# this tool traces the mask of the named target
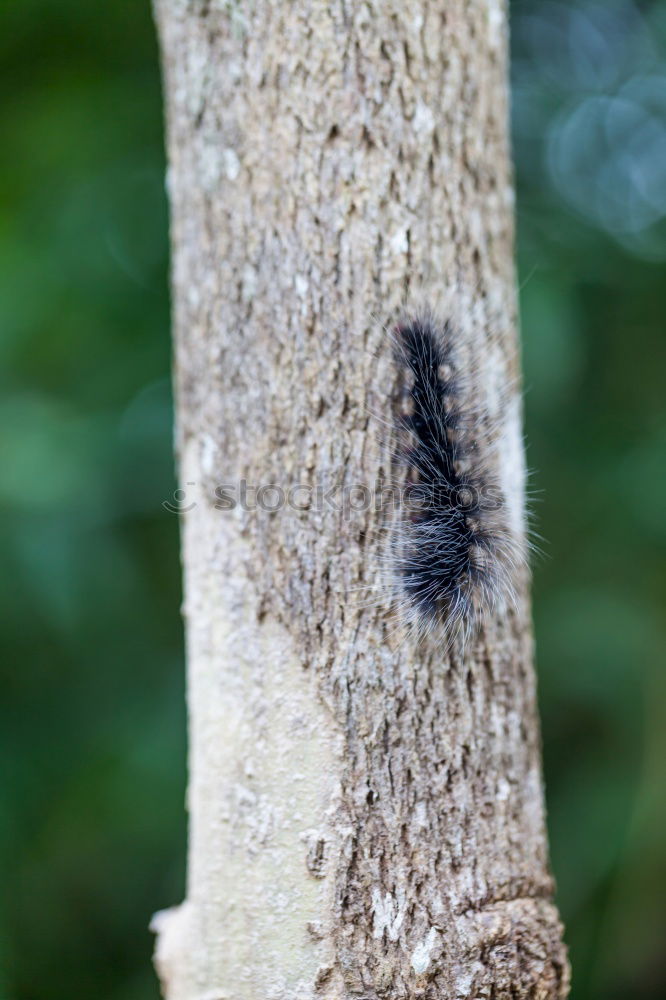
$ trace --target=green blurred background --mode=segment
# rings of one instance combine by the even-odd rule
[[[152,912],[183,898],[185,846],[185,719],[177,522],[160,505],[173,491],[167,259],[167,218],[158,55],[148,0],[5,0],[0,17],[3,149],[0,219],[2,396],[0,421],[3,648],[2,668],[0,841],[3,885],[0,936],[0,1000],[157,1000],[147,922]],[[666,276],[666,10],[663,3],[533,1],[512,4],[513,101],[528,448],[539,528],[549,554],[535,569],[535,612],[552,856],[574,969],[573,1000],[649,1000],[666,996],[666,680],[661,664],[665,644],[666,432],[664,315]]]

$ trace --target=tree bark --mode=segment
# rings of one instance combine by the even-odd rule
[[[454,322],[460,358],[479,372],[476,405],[499,424],[493,470],[502,486],[514,531],[523,532],[523,472],[513,265],[513,197],[507,137],[506,13],[500,0],[226,0],[156,0],[166,93],[172,233],[178,452],[187,513],[182,516],[190,733],[190,831],[187,902],[157,917],[157,966],[168,1000],[340,1000],[344,998],[564,998],[569,975],[548,867],[526,572],[517,574],[518,607],[492,615],[461,656],[433,636],[420,642],[391,625],[388,597],[368,606],[355,590],[381,581],[386,522],[382,510],[337,510],[319,493],[304,510],[223,510],[217,486],[304,485],[321,488],[369,485],[390,475],[390,443],[382,428],[391,421],[396,376],[384,327],[403,305],[430,303]]]

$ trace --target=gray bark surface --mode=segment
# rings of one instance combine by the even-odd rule
[[[515,533],[522,533],[524,481],[513,265],[513,198],[507,135],[506,13],[497,0],[293,0],[289,2],[156,0],[164,68],[172,223],[177,431],[181,484],[196,505],[182,517],[190,727],[188,899],[179,907],[156,916],[157,965],[168,1000],[341,1000],[345,998],[565,998],[569,975],[547,859],[527,573],[517,572],[517,608],[497,611],[464,650],[448,653],[436,634],[418,642],[391,621],[389,594],[368,602],[359,588],[383,585],[386,520],[381,510],[347,512],[314,502],[303,511],[218,510],[214,490],[220,484],[347,486],[390,476],[390,433],[396,377],[384,325],[405,305],[428,303],[455,323],[460,358],[477,373],[476,403],[498,427],[491,460]]]

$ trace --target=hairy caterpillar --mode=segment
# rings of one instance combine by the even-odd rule
[[[512,574],[523,558],[520,544],[506,522],[504,496],[486,469],[478,437],[480,421],[464,400],[466,384],[457,371],[451,323],[438,323],[429,312],[399,323],[393,334],[395,360],[403,376],[397,422],[399,447],[396,458],[406,471],[403,498],[392,532],[391,556],[401,606],[419,633],[441,625],[449,641],[460,633],[465,640],[482,619],[498,607],[513,600]]]

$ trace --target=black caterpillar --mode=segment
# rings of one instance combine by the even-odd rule
[[[463,385],[456,371],[450,323],[438,324],[430,314],[399,323],[394,334],[396,362],[407,377],[401,391],[402,407],[397,416],[399,438],[402,445],[397,459],[408,468],[403,500],[393,535],[393,562],[397,572],[403,605],[419,632],[440,625],[451,639],[460,632],[465,639],[482,618],[513,596],[512,571],[520,560],[519,546],[503,522],[504,500],[500,490],[485,471],[476,436],[480,421],[463,404]]]

